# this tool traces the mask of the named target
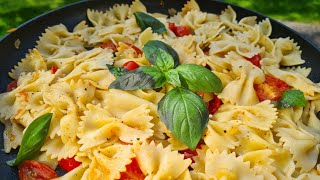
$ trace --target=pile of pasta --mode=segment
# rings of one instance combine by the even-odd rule
[[[193,0],[186,3],[180,12],[171,17],[157,13],[148,13],[163,23],[169,30],[163,34],[153,33],[151,27],[142,31],[137,24],[133,13],[138,11],[147,13],[147,9],[139,0],[135,0],[131,5],[117,4],[104,12],[88,9],[87,15],[91,25],[83,20],[71,31],[61,24],[47,28],[37,42],[36,46],[10,71],[9,76],[17,81],[17,89],[0,94],[0,121],[5,125],[4,138],[5,153],[19,147],[24,130],[34,119],[48,112],[53,113],[49,134],[37,160],[55,169],[59,159],[73,157],[83,164],[59,178],[64,179],[76,178],[81,179],[120,179],[120,173],[126,171],[126,167],[135,157],[146,179],[311,179],[320,179],[320,165],[318,161],[320,142],[320,122],[316,115],[320,108],[320,86],[307,78],[312,68],[296,66],[305,63],[298,45],[288,37],[270,39],[272,28],[268,19],[257,22],[256,17],[245,17],[237,21],[235,11],[229,6],[219,15],[201,11],[197,3]],[[108,70],[107,65],[121,66],[128,61],[134,61],[141,66],[150,64],[143,55],[135,57],[130,47],[123,42],[131,43],[141,49],[149,40],[160,40],[172,46],[179,55],[181,64],[191,63],[208,67],[221,79],[224,89],[218,96],[224,102],[217,112],[210,116],[207,128],[202,138],[204,143],[196,150],[198,155],[194,157],[194,163],[178,151],[188,149],[166,127],[157,114],[157,104],[167,91],[165,86],[160,91],[150,90],[141,90],[127,91],[107,88],[115,78]],[[269,99],[260,103],[253,86],[264,82],[266,73],[285,82],[295,89],[302,91],[308,102],[306,107],[277,109]],[[177,37],[168,27],[169,22],[190,27],[192,35]],[[114,56],[112,50],[100,48],[101,44],[110,41],[120,46]],[[255,66],[245,59],[261,53],[261,68]],[[53,65],[59,68],[55,74],[50,70]]]

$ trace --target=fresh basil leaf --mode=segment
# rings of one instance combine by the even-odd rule
[[[162,49],[164,50],[172,56],[174,60],[174,68],[178,66],[179,64],[179,56],[175,50],[172,47],[165,43],[161,41],[157,40],[150,40],[144,45],[143,50],[144,53],[146,57],[146,59],[148,59],[150,63],[155,65],[155,61],[156,53],[158,49]]]
[[[143,72],[140,68],[137,69],[133,71],[130,71],[126,74],[117,78],[117,79],[110,84],[109,89],[117,89],[128,90],[147,89],[152,89],[156,87],[156,83],[152,76]]]
[[[158,68],[149,66],[142,66],[141,68],[140,66],[140,70],[149,75],[152,76],[152,77],[155,82],[155,84],[154,88],[159,88],[163,86],[166,82],[166,78],[164,73],[159,70]]]
[[[166,73],[166,77],[168,82],[169,83],[175,86],[180,87],[181,85],[181,83],[178,72],[176,69],[172,69],[170,70]]]
[[[158,113],[161,119],[167,127],[178,139],[186,145],[192,150],[195,149],[203,134],[206,128],[208,121],[209,113],[205,104],[201,97],[189,90],[184,88],[177,87],[171,91],[162,98],[158,104]]]
[[[176,69],[179,73],[182,82],[182,86],[183,86],[191,90],[203,92],[211,92],[220,93],[222,90],[222,83],[220,79],[212,72],[204,67],[198,65],[192,64],[185,64],[178,66]]]
[[[126,74],[128,71],[127,69],[119,67],[115,67],[111,65],[107,65],[108,68],[111,73],[116,77],[122,76]]]
[[[159,68],[162,72],[166,72],[173,68],[174,66],[174,61],[171,55],[162,49],[158,49],[156,52],[155,61],[155,66]]]
[[[142,31],[149,27],[151,27],[153,32],[161,34],[167,31],[167,30],[164,24],[163,24],[157,19],[143,12],[134,12],[134,15],[136,19],[136,21],[138,25],[141,29]]]
[[[22,138],[22,140],[21,145],[19,151],[15,160],[8,161],[7,164],[11,165],[12,166],[16,166],[23,162],[24,160],[28,160],[33,158],[38,155],[39,155],[40,150],[43,145],[48,133],[50,126],[51,119],[53,114],[52,113],[48,113],[39,117],[32,122],[27,128]]]
[[[305,107],[307,104],[307,102],[304,96],[303,92],[302,92],[299,90],[286,90],[283,94],[280,101],[280,107],[284,108],[293,107]]]

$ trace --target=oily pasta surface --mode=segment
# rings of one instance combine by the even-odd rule
[[[8,152],[19,147],[26,127],[36,118],[51,111],[53,115],[48,136],[37,159],[54,169],[60,159],[73,157],[82,164],[58,179],[121,179],[121,173],[126,171],[126,167],[135,158],[146,179],[154,180],[169,179],[269,179],[320,179],[320,166],[318,162],[320,143],[320,121],[316,115],[320,110],[320,86],[307,78],[312,69],[298,66],[304,64],[298,44],[288,37],[271,39],[272,27],[268,19],[258,22],[255,17],[247,17],[237,20],[236,12],[229,6],[219,14],[202,12],[195,0],[188,1],[178,13],[172,16],[155,13],[148,13],[164,24],[168,30],[163,34],[154,33],[150,27],[142,31],[139,27],[133,14],[138,11],[147,13],[147,8],[139,0],[135,0],[130,4],[117,4],[103,12],[92,9],[87,9],[87,16],[91,25],[83,20],[70,31],[62,24],[50,27],[40,36],[36,46],[9,72],[9,76],[17,81],[17,89],[0,94],[0,120],[5,125],[4,138],[4,151]],[[217,112],[209,116],[209,121],[193,160],[184,157],[180,152],[189,148],[178,140],[160,119],[157,110],[157,105],[160,100],[171,88],[169,84],[158,90],[141,90],[127,91],[107,88],[116,78],[109,70],[107,65],[121,66],[131,60],[142,66],[151,65],[143,54],[137,54],[126,42],[142,49],[149,40],[159,40],[169,45],[178,53],[181,64],[195,64],[207,67],[221,79],[223,87],[222,93],[216,94],[223,103]],[[253,86],[263,83],[266,79],[266,75],[271,75],[283,81],[293,88],[302,91],[307,101],[306,108],[301,107],[278,109],[271,100],[260,101]],[[168,22],[190,27],[192,34],[180,38],[169,29]],[[246,59],[261,54],[261,67],[257,67]],[[109,48],[101,48],[102,43],[111,42],[118,45],[116,54]],[[57,72],[52,73],[52,66],[58,67]]]

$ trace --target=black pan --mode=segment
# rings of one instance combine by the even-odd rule
[[[62,23],[70,30],[79,22],[86,19],[86,12],[87,8],[102,10],[104,10],[116,3],[122,3],[131,4],[131,0],[100,0],[98,1],[81,1],[52,11],[35,18],[25,23],[18,27],[18,30],[4,37],[0,41],[0,92],[4,92],[11,80],[8,76],[8,72],[24,57],[28,50],[34,47],[38,38],[47,27]],[[291,37],[300,45],[302,52],[302,58],[306,60],[304,66],[313,68],[309,78],[315,82],[320,82],[320,50],[315,46],[293,30],[274,20],[270,19],[273,28],[272,37]],[[151,0],[153,1],[143,0],[142,1],[150,12],[158,12],[167,14],[169,8],[181,9],[186,1],[184,0]],[[0,179],[17,179],[17,169],[9,167],[5,162],[8,160],[13,159],[16,155],[16,151],[6,155],[3,151],[0,151]],[[218,14],[230,4],[224,2],[209,0],[197,0],[198,3],[202,11],[210,12]],[[244,8],[235,5],[231,5],[237,14],[237,19],[247,16],[257,16],[259,21],[267,17],[260,14]],[[19,49],[15,49],[14,42],[18,39],[22,42]],[[3,138],[1,133],[0,138],[0,148],[3,149]],[[0,126],[0,133],[3,132],[3,125]],[[64,172],[58,171],[59,175]]]

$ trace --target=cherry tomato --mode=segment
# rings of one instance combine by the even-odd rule
[[[55,74],[58,69],[58,67],[54,65],[51,67],[51,70],[52,74]]]
[[[74,157],[70,158],[62,159],[59,161],[58,162],[59,166],[63,169],[68,172],[74,169],[80,165],[81,165],[81,162],[76,161]]]
[[[249,61],[256,66],[259,67],[261,66],[260,62],[262,58],[260,54],[255,55],[253,57],[249,58],[244,57],[247,58],[245,59]]]
[[[9,85],[8,83],[7,89],[7,92],[9,92],[16,88],[17,88],[17,80],[12,81]]]
[[[291,88],[290,87],[286,82],[285,82],[277,78],[270,75],[267,75],[265,76],[266,80],[261,84],[256,84],[255,83],[254,88],[259,99],[261,101],[267,100],[276,101],[280,100],[283,93],[285,91]]]
[[[177,26],[173,23],[169,23],[169,29],[174,32],[176,36],[181,37],[186,35],[190,35],[191,33],[191,31],[189,27],[187,26],[182,26],[184,25],[178,26]]]
[[[118,50],[117,51],[117,46],[112,43],[114,42],[111,41],[109,41],[105,43],[100,46],[101,48],[106,49],[111,49],[114,51],[112,52],[117,52]]]
[[[123,63],[123,68],[124,68],[130,71],[133,70],[134,70],[140,67],[136,62],[133,61],[130,61],[126,62],[124,65]]]
[[[209,102],[208,109],[210,114],[214,114],[220,107],[222,105],[222,101],[215,95],[213,99],[210,101]]]
[[[201,144],[203,143],[199,143],[196,148],[195,150],[191,151],[193,150],[188,149],[180,151],[179,152],[179,153],[184,154],[184,159],[190,158],[192,161],[193,164],[195,162],[193,158],[193,156],[197,156],[198,155],[196,149],[202,149],[201,148]]]
[[[44,180],[51,179],[59,177],[58,176],[56,172],[46,165],[41,163],[34,160],[26,160],[21,163],[18,168],[19,179],[22,180]]]
[[[124,43],[136,51],[137,54],[140,55],[143,53],[139,48],[129,43],[124,42]]]
[[[121,176],[120,180],[144,180],[145,176],[141,170],[138,163],[136,159],[134,158],[130,164],[126,165],[126,170],[125,172],[121,172]]]

